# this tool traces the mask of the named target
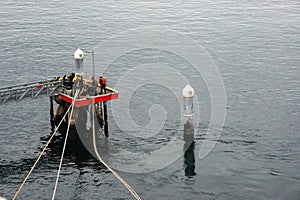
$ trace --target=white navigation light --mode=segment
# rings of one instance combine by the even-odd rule
[[[75,63],[76,73],[80,73],[82,68],[83,68],[83,61],[84,55],[83,51],[82,51],[78,48],[74,53]]]
[[[187,85],[183,88],[183,97],[187,97],[187,98],[195,96],[194,95],[194,90],[189,84]]]
[[[189,84],[185,86],[182,91],[184,103],[184,116],[188,117],[192,117],[193,115],[193,100],[194,94],[194,90]]]
[[[78,48],[74,53],[74,58],[77,59],[83,59],[84,57],[84,53]]]

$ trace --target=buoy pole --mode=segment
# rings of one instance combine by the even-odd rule
[[[92,50],[92,58],[93,72],[93,76],[95,80],[95,68],[94,55],[94,50]]]
[[[196,175],[195,170],[195,162],[194,149],[195,145],[194,138],[194,131],[193,114],[194,116],[193,109],[193,104],[194,90],[190,85],[186,85],[183,89],[182,94],[183,92],[184,110],[184,132],[183,136],[184,140],[184,155],[185,175],[188,176],[192,176]]]
[[[193,112],[193,100],[194,94],[194,90],[189,84],[185,86],[182,91],[183,97],[184,109],[184,113],[185,121],[192,120],[193,118],[194,113]]]
[[[190,85],[186,85],[183,89],[182,94],[183,94],[184,108],[184,114],[183,112],[184,118],[184,122],[183,120],[184,126],[184,138],[187,145],[192,143],[194,140],[194,129],[193,114],[194,116],[193,109],[193,104],[194,90]],[[188,146],[187,147],[188,149]]]

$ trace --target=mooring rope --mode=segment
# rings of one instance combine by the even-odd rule
[[[69,119],[65,139],[62,152],[59,166],[58,170],[55,184],[53,193],[52,200],[56,199],[55,198],[58,182],[60,174],[62,164],[65,150],[68,136],[69,132],[70,124],[71,124],[71,120],[73,113],[75,100],[78,94],[78,91],[74,96],[72,103],[69,107],[69,109],[72,105],[72,108]]]
[[[107,169],[111,171],[114,176],[124,185],[137,200],[141,200],[140,196],[137,193],[118,173],[111,168],[110,168],[108,164],[105,163],[99,154],[98,151],[96,144],[95,124],[95,110],[94,97],[92,100],[92,116],[93,120],[92,124],[93,128],[93,144],[94,150],[99,160]],[[27,180],[36,166],[38,162],[42,156],[48,146],[59,128],[72,106],[72,108],[70,116],[72,116],[74,108],[74,105],[75,99],[78,93],[76,93],[72,103],[67,110],[65,114],[48,141],[37,159],[20,186],[12,199],[13,200],[15,200],[18,195],[25,184]],[[65,149],[69,131],[71,121],[69,118],[68,126],[66,134],[63,148],[61,157],[58,171],[53,193],[52,200],[54,200],[56,193],[59,178],[63,159]]]
[[[65,118],[71,107],[72,106],[70,106],[63,117],[53,133],[43,149],[39,156],[25,178],[20,186],[12,199],[13,200],[15,200],[18,195],[25,184],[27,180],[33,171],[37,164],[47,148],[57,131]]]
[[[92,118],[93,138],[93,145],[95,153],[100,162],[110,171],[111,171],[114,176],[124,185],[137,200],[141,200],[140,196],[137,193],[120,175],[110,167],[109,166],[109,165],[105,163],[98,152],[97,146],[96,143],[95,125],[95,110],[94,97],[92,100]]]

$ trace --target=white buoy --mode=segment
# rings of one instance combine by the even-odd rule
[[[194,133],[193,114],[194,116],[193,109],[193,104],[194,90],[189,84],[184,87],[182,91],[184,104],[184,122],[183,120],[184,126],[184,132],[183,136],[184,140],[184,151],[185,151],[184,155],[185,175],[189,177],[190,176],[194,176],[196,175],[195,168],[194,145]]]
[[[1,197],[0,196],[0,200],[7,200],[5,198]]]
[[[79,70],[83,68],[83,63],[84,55],[83,51],[82,51],[78,48],[74,53],[75,64],[76,72],[76,73],[80,73],[81,71]]]
[[[194,90],[189,84],[185,86],[182,91],[183,95],[184,107],[184,116],[188,117],[192,117],[194,113],[193,112],[193,100],[194,94]]]

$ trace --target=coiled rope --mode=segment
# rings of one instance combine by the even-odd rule
[[[111,171],[114,176],[124,185],[137,200],[141,200],[140,196],[137,193],[120,175],[115,171],[111,168],[110,168],[108,164],[105,163],[99,154],[98,151],[96,143],[95,125],[95,110],[94,97],[92,100],[92,119],[93,137],[93,145],[94,151],[97,157],[102,164],[110,171]]]
[[[47,148],[57,131],[65,118],[69,111],[71,107],[70,105],[69,107],[62,119],[58,125],[48,141],[42,151],[37,159],[31,168],[31,170],[30,170],[20,186],[12,199],[13,200],[17,199],[16,198],[19,194],[21,190],[25,184],[27,180],[33,171],[37,164]]]

